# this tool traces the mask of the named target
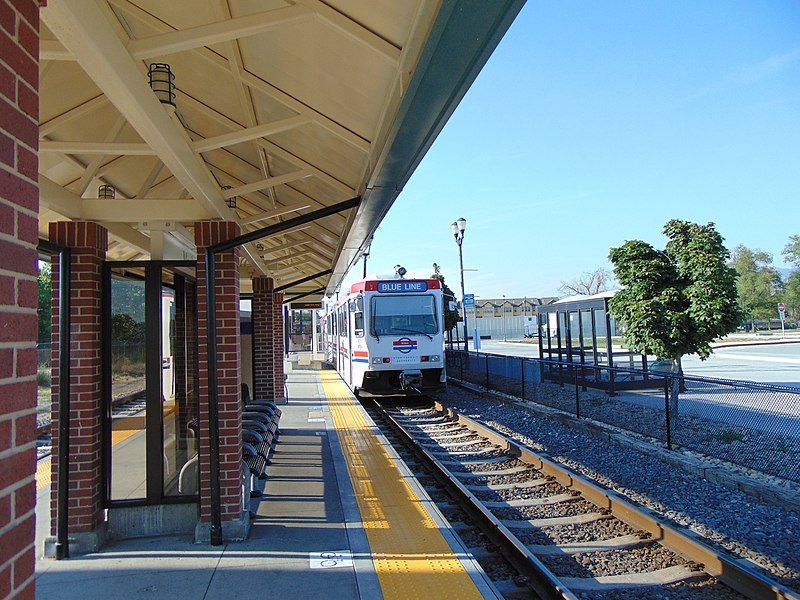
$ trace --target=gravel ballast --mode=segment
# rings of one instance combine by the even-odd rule
[[[626,497],[633,503],[648,507],[672,524],[692,530],[707,538],[709,543],[736,558],[749,560],[771,577],[795,591],[800,591],[800,516],[797,512],[762,502],[739,491],[706,480],[694,473],[686,471],[655,455],[617,444],[541,414],[531,412],[519,404],[480,396],[451,384],[437,399],[529,447],[535,452],[542,453]]]

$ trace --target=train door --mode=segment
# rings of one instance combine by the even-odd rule
[[[353,370],[353,361],[355,349],[353,330],[355,320],[352,314],[355,310],[355,300],[350,299],[347,303],[346,307],[347,321],[348,348],[349,352],[348,357],[348,382],[352,388],[353,384],[353,379],[354,375]]]
[[[337,342],[338,348],[338,372],[343,375],[346,373],[346,358],[345,353],[346,349],[345,345],[346,335],[346,324],[345,313],[343,305],[339,305],[336,312],[338,328]]]

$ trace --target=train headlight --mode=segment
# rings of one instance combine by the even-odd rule
[[[390,363],[391,359],[387,357],[373,357],[372,360],[372,364],[379,364]]]
[[[438,355],[432,355],[429,357],[431,362],[439,362],[440,360],[440,356]]]

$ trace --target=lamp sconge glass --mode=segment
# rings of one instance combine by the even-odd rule
[[[229,208],[233,209],[237,209],[237,196],[232,196],[225,199]],[[232,189],[232,186],[222,186],[221,189],[224,193],[224,191]]]
[[[114,186],[106,184],[99,186],[98,191],[98,199],[114,199],[115,197],[116,190]]]
[[[149,84],[151,88],[160,102],[174,109],[175,107],[175,86],[174,81],[175,77],[171,70],[170,65],[165,63],[153,63],[149,65],[148,75],[149,79]]]

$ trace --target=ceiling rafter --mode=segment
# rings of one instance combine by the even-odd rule
[[[263,221],[268,219],[277,217],[294,212],[310,208],[310,203],[297,203],[277,207],[271,211],[267,211],[241,219],[240,222],[243,225],[247,225]]]
[[[150,156],[157,154],[148,144],[139,142],[86,141],[63,141],[41,140],[38,148],[41,153],[108,155],[118,156],[127,155]]]
[[[101,155],[95,157],[87,166],[78,183],[78,194],[82,196],[86,191],[92,180],[98,172],[107,155]],[[107,132],[105,141],[110,142],[114,141],[118,136],[126,124],[126,119],[121,114]]]
[[[269,152],[273,153],[300,168],[309,170],[315,176],[331,187],[339,191],[345,196],[350,197],[357,192],[352,188],[334,177],[277,145],[264,139],[258,139],[257,143]],[[220,113],[211,107],[190,96],[184,95],[181,98],[195,109],[224,126],[234,129],[241,129],[241,124]]]
[[[78,0],[61,0],[41,9],[42,20],[54,34],[76,58],[83,69],[125,117],[146,143],[153,147],[159,157],[192,196],[217,217],[230,219],[231,211],[227,207],[216,183],[207,167],[190,146],[190,139],[184,129],[170,116],[141,76],[142,65],[133,59],[124,44],[115,25],[109,21],[105,12],[99,5]],[[260,270],[260,260],[249,249],[242,249],[255,267]]]
[[[342,125],[278,88],[242,68],[239,74],[242,82],[248,86],[269,96],[292,110],[299,115],[309,118],[315,123],[354,147],[367,154],[370,148],[370,142]],[[150,27],[163,33],[175,32],[174,28],[127,0],[114,0],[114,4],[130,15]],[[230,65],[228,59],[205,47],[198,47],[191,50],[209,63],[225,71],[230,71]]]
[[[223,196],[227,198],[263,190],[268,188],[272,188],[294,181],[306,178],[312,175],[308,170],[298,170],[290,173],[235,187],[223,191]]]
[[[311,208],[321,208],[325,205],[285,183],[285,188],[290,193],[301,197],[300,202],[307,202]],[[240,157],[234,154],[230,154],[231,157],[247,169],[256,172],[257,168]],[[212,170],[223,173],[227,180],[232,181],[242,181],[237,176],[227,173],[216,167],[211,166]],[[323,235],[335,237],[338,239],[338,235],[315,224],[315,227],[319,227],[319,232]],[[335,214],[326,218],[346,222],[347,216],[340,214]],[[244,224],[244,220],[249,221],[250,217],[246,217],[242,220],[240,220],[240,224]]]
[[[71,220],[87,220],[83,213],[83,199],[44,176],[39,175],[39,196],[41,205]],[[109,234],[117,238],[126,244],[146,254],[150,253],[150,238],[126,224],[120,223],[104,223],[104,227],[108,230]],[[93,215],[90,220],[96,220]]]
[[[249,127],[255,127],[258,123],[253,95],[251,91],[241,81],[241,73],[243,63],[238,39],[226,41],[224,45],[229,72],[234,76],[236,93],[242,107],[245,112]],[[220,20],[232,18],[227,1],[212,4],[215,13]],[[257,145],[256,150],[258,155],[263,178],[269,178],[272,174],[266,155]],[[276,196],[273,188],[267,188],[266,195],[271,201],[274,208],[276,201]]]
[[[233,145],[262,137],[266,137],[302,126],[310,124],[312,122],[310,118],[301,116],[296,116],[265,124],[248,127],[229,133],[198,140],[193,143],[193,146],[197,152],[206,152],[215,149]]]
[[[312,19],[314,13],[303,6],[296,5],[287,7],[225,19],[212,23],[138,39],[131,40],[127,46],[133,58],[143,60],[255,35],[280,27]],[[114,0],[110,1],[124,9],[129,4]]]
[[[293,248],[306,245],[310,243],[310,240],[302,240],[293,242],[280,244],[276,246],[266,247],[262,250],[258,250],[266,256]]]
[[[52,134],[61,127],[77,119],[85,116],[89,113],[108,104],[109,100],[103,93],[83,102],[69,110],[40,124],[39,131],[40,139]]]
[[[400,57],[400,49],[386,40],[345,15],[319,0],[296,0],[298,4],[313,10],[318,20],[334,28],[348,38],[376,52],[395,65]]]
[[[135,198],[142,198],[146,196],[153,186],[156,179],[163,169],[164,165],[157,158],[156,163],[142,183],[134,197]]]

